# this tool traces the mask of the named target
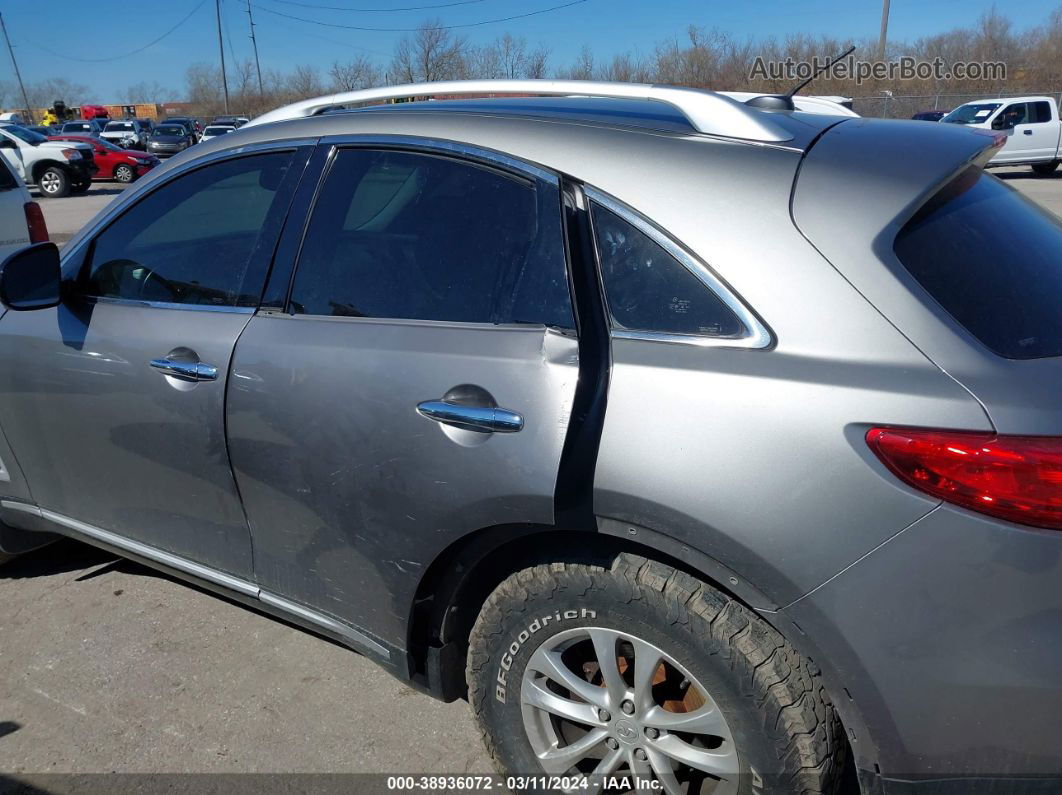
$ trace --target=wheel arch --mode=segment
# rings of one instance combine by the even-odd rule
[[[837,708],[853,758],[859,761],[860,788],[865,792],[876,792],[876,747],[859,708],[841,682],[840,674],[824,663],[815,644],[755,586],[704,551],[696,549],[658,530],[598,516],[596,529],[567,529],[549,525],[500,525],[479,529],[456,540],[429,564],[419,582],[409,614],[408,648],[411,685],[447,702],[465,697],[465,669],[468,637],[481,608],[491,592],[509,575],[534,564],[629,552],[663,563],[705,582],[756,613],[782,635],[802,655],[816,662],[831,699]]]
[[[52,167],[58,167],[69,178],[69,168],[66,163],[52,159],[47,159],[39,161],[32,166],[32,177],[34,184],[39,183],[40,176],[47,170]]]
[[[752,585],[707,554],[648,528],[598,518],[596,528],[570,529],[538,524],[500,525],[483,528],[454,541],[431,561],[419,581],[409,613],[407,644],[410,655],[410,670],[416,685],[447,702],[464,696],[464,662],[468,635],[483,603],[494,588],[510,575],[535,563],[575,560],[589,555],[606,556],[621,552],[631,552],[671,566],[709,584],[753,610],[774,609],[767,598]]]

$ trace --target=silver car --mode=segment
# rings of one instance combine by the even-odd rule
[[[0,372],[1,548],[12,554],[64,534],[135,558],[345,644],[439,699],[468,698],[499,769],[541,789],[596,787],[610,774],[670,793],[834,792],[847,774],[866,792],[1058,791],[1062,732],[1062,231],[1058,221],[981,169],[1002,139],[952,127],[757,108],[715,93],[637,85],[507,80],[377,89],[311,100],[276,111],[171,159],[109,205],[62,252],[45,243],[8,258],[0,275]],[[500,92],[549,95],[350,107],[387,99]]]

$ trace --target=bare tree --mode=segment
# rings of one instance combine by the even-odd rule
[[[294,100],[308,98],[325,93],[325,89],[319,73],[315,67],[308,65],[297,65],[288,77],[286,88],[290,98]]]
[[[412,36],[401,39],[396,46],[388,74],[389,78],[397,82],[427,82],[443,80],[462,79],[469,75],[469,47],[466,38],[453,35],[451,31],[443,27],[440,20],[432,20],[422,24]]]
[[[64,78],[51,78],[40,81],[26,84],[26,93],[31,109],[49,107],[56,101],[65,102],[67,106],[74,107],[90,101],[89,89],[86,85],[73,82]]]
[[[594,76],[594,56],[589,44],[584,44],[575,63],[566,70],[562,70],[558,73],[558,77],[569,79],[586,80],[591,80]]]
[[[338,91],[351,91],[380,85],[381,79],[381,72],[374,62],[365,56],[359,56],[344,63],[334,62],[329,71],[334,88]]]
[[[1009,69],[1006,79],[961,80],[944,75],[905,80],[880,78],[857,80],[824,72],[804,92],[810,94],[835,94],[860,98],[856,111],[869,114],[906,115],[925,106],[947,108],[988,93],[1053,93],[1062,91],[1062,7],[1051,14],[1045,23],[1025,32],[1016,32],[1009,19],[993,7],[971,25],[910,41],[892,40],[886,56],[891,59],[908,56],[928,61],[938,58],[947,66],[960,61],[1004,61]],[[287,72],[263,71],[264,90],[259,95],[250,60],[233,64],[230,87],[241,112],[255,113],[299,99],[325,93],[327,83],[339,90],[354,90],[386,81],[395,84],[467,78],[544,78],[549,71],[549,49],[508,33],[478,47],[444,27],[439,20],[429,20],[396,43],[389,64],[383,65],[366,56],[332,64],[324,78],[314,65],[304,65]],[[794,34],[783,38],[739,39],[719,30],[690,26],[683,35],[659,42],[648,56],[625,51],[597,53],[585,44],[571,65],[555,70],[558,77],[663,83],[713,89],[747,90],[764,93],[790,90],[796,78],[754,73],[753,64],[762,60],[799,63],[832,56],[850,43],[825,36]],[[216,66],[195,63],[187,70],[186,97],[205,115],[221,111],[221,81]],[[91,98],[84,86],[58,79],[27,86],[35,108],[59,99],[73,106]],[[160,96],[166,92],[156,84],[137,83],[126,91],[127,98]],[[875,39],[858,42],[857,57],[877,51]],[[9,86],[0,86],[0,100],[19,101]]]
[[[543,45],[536,48],[528,53],[525,66],[525,76],[530,79],[541,79],[546,77],[549,57],[549,49]]]
[[[138,104],[142,103],[153,104],[162,102],[175,96],[173,90],[163,86],[157,81],[141,81],[127,87],[122,96],[127,103]]]

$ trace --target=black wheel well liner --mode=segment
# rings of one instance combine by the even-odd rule
[[[596,558],[622,552],[630,552],[654,559],[706,582],[749,607],[727,582],[653,545],[590,528],[563,529],[548,525],[521,524],[493,526],[468,534],[443,551],[429,566],[418,584],[410,614],[407,644],[414,683],[446,701],[464,696],[464,662],[468,636],[481,607],[495,587],[516,571],[540,563]]]
[[[41,160],[34,164],[32,174],[34,183],[38,182],[41,175],[47,170],[52,167],[57,167],[69,177],[70,168],[66,163],[56,160]]]

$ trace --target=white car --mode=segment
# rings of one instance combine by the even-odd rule
[[[233,125],[227,124],[220,124],[218,125],[210,125],[205,128],[202,133],[201,140],[205,141],[210,138],[232,132],[237,128]]]
[[[0,263],[15,252],[32,243],[44,242],[48,240],[48,233],[44,217],[38,204],[33,201],[28,189],[23,181],[4,159],[0,157]]]
[[[1055,171],[1062,158],[1062,126],[1056,100],[1049,96],[1024,96],[973,101],[959,106],[942,118],[939,122],[965,125],[970,127],[996,131],[1006,136],[1006,141],[989,162],[987,166],[1010,165],[1030,165],[1036,174],[1046,176]]]
[[[120,121],[109,121],[105,126],[98,137],[125,149],[145,149],[148,135],[139,122],[134,120],[122,120]]]

